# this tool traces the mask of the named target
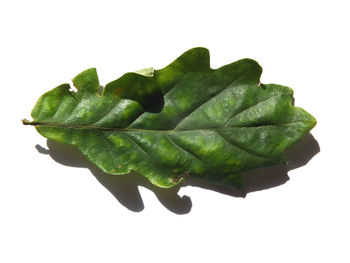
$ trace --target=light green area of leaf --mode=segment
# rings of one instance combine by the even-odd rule
[[[124,174],[134,170],[145,176],[154,184],[161,187],[171,187],[179,183],[184,176],[198,177],[215,183],[233,187],[241,187],[241,173],[254,168],[285,163],[283,156],[284,149],[299,140],[315,126],[316,120],[304,110],[292,105],[293,91],[288,87],[272,84],[260,84],[261,67],[254,60],[244,59],[213,70],[210,67],[208,50],[204,48],[195,48],[186,52],[165,68],[158,70],[146,69],[137,73],[128,73],[108,84],[100,95],[98,77],[95,69],[86,70],[72,80],[77,92],[70,91],[70,84],[63,84],[41,96],[32,112],[33,122],[24,122],[28,124],[35,125],[39,133],[47,138],[78,147],[83,154],[107,173],[116,174]]]

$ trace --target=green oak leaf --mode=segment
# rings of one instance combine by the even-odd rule
[[[299,140],[315,126],[316,122],[315,118],[302,109],[292,105],[293,95],[292,89],[280,85],[260,83],[261,67],[252,59],[243,59],[216,69],[210,68],[209,51],[204,48],[195,48],[186,52],[165,68],[158,70],[146,69],[137,73],[127,73],[120,78],[106,85],[101,93],[96,69],[88,69],[72,79],[77,92],[71,91],[69,84],[63,84],[41,96],[32,111],[33,121],[23,120],[24,124],[34,125],[39,133],[49,139],[76,146],[90,160],[104,171],[111,174],[124,174],[135,171],[145,176],[155,185],[166,188],[176,185],[187,175],[230,187],[241,187],[241,173],[254,168],[282,164],[286,163],[283,157],[284,149]]]

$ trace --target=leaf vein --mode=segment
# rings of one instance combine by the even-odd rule
[[[232,82],[223,89],[221,90],[212,97],[207,100],[203,102],[198,106],[188,113],[175,125],[174,130],[178,128],[178,127],[186,118],[190,117],[192,113],[193,113],[204,105],[212,101],[213,100],[223,92],[229,87],[231,87],[237,83],[244,74],[243,74],[239,76]]]
[[[135,144],[137,147],[141,149],[141,151],[145,153],[148,158],[152,159],[150,155],[144,148],[145,147],[143,147],[131,136],[127,133],[125,133],[125,134],[131,142]]]
[[[224,136],[217,130],[216,129],[216,133],[227,142],[232,146],[239,149],[240,150],[245,152],[256,157],[262,158],[270,161],[272,160],[262,155],[256,153],[252,151],[245,148],[244,148],[236,143],[233,142],[229,140]]]
[[[277,97],[281,95],[281,93],[279,94],[275,94],[272,96],[262,101],[259,101],[258,103],[251,105],[248,107],[237,113],[236,113],[232,116],[230,118],[226,124],[225,123],[224,127],[227,127],[232,120],[237,116],[240,114],[241,114],[254,107],[268,101],[273,98]]]
[[[105,118],[112,112],[113,112],[113,111],[119,104],[121,100],[118,100],[120,101],[116,101],[118,102],[107,112],[96,121],[90,125],[94,125],[96,124]]]
[[[166,134],[166,136],[169,140],[172,143],[177,147],[183,151],[184,152],[188,154],[201,162],[205,165],[206,165],[204,161],[202,160],[196,155],[186,149],[185,149],[177,144],[177,143]]]
[[[65,122],[69,120],[78,107],[82,102],[85,98],[86,94],[86,90],[85,88],[83,96],[81,98],[74,108],[71,111],[68,115],[66,119],[65,117],[64,121],[63,119],[62,122]]]

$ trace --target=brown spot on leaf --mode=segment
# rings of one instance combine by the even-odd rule
[[[123,90],[122,88],[116,88],[115,94],[117,95],[115,96],[120,96]]]

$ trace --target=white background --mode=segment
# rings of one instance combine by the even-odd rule
[[[348,1],[248,1],[96,1],[29,1],[0,1],[1,148],[0,199],[0,262],[14,262],[249,262],[350,262],[349,247],[350,227],[349,204],[350,200],[349,139],[350,42],[349,31],[350,19]],[[114,195],[103,186],[81,160],[67,150],[56,156],[62,163],[36,151],[36,145],[46,148],[46,140],[31,127],[21,125],[21,118],[30,118],[30,111],[41,94],[70,79],[87,68],[96,66],[102,86],[126,72],[152,66],[158,69],[165,66],[186,50],[198,46],[207,47],[211,53],[211,64],[213,68],[247,57],[257,60],[263,68],[262,82],[283,84],[292,87],[295,92],[296,104],[314,115],[319,122],[311,132],[321,149],[307,164],[289,172],[290,180],[283,185],[260,191],[252,191],[242,198],[195,186],[182,187],[177,193],[184,198],[176,200],[176,191],[171,189],[168,195],[141,182],[140,197],[128,178],[114,186],[107,182]],[[303,151],[311,151],[305,143]]]

